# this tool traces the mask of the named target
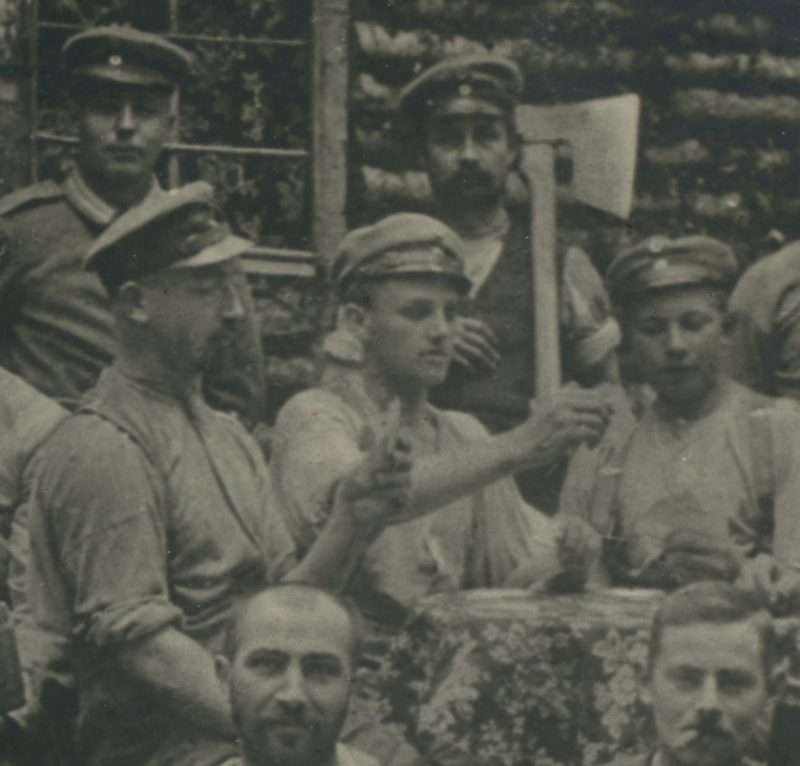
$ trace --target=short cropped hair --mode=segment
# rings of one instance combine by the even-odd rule
[[[254,589],[241,594],[237,597],[225,634],[223,652],[229,661],[233,661],[238,650],[242,622],[253,602],[262,597],[273,593],[287,601],[294,598],[302,601],[313,597],[326,599],[342,610],[347,616],[351,631],[351,659],[354,667],[360,659],[365,631],[363,618],[354,603],[345,598],[312,584],[298,581],[282,583]]]
[[[759,636],[763,669],[769,682],[775,661],[776,639],[775,627],[770,615],[753,595],[729,583],[721,581],[704,581],[690,584],[668,595],[658,608],[652,624],[648,660],[648,675],[651,675],[661,650],[664,630],[670,627],[681,627],[703,623],[709,623],[721,626],[750,621]]]

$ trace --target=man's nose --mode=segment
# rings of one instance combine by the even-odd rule
[[[675,325],[671,325],[669,329],[667,340],[667,348],[670,354],[675,355],[683,355],[688,349],[685,334],[679,326]]]
[[[307,703],[307,697],[305,685],[305,680],[302,671],[299,666],[291,665],[286,669],[283,679],[283,683],[274,698],[284,706],[301,707]]]
[[[460,158],[463,161],[471,162],[476,160],[477,156],[477,148],[476,143],[473,137],[469,132],[463,138],[461,145]]]
[[[135,113],[132,105],[126,101],[121,107],[117,116],[116,127],[119,132],[128,132],[133,130],[135,126]]]
[[[720,710],[720,702],[718,685],[716,680],[713,676],[709,676],[704,681],[700,691],[700,696],[697,703],[697,710],[702,713],[709,714],[717,714]]]
[[[245,316],[245,311],[244,304],[237,285],[229,283],[227,287],[227,293],[226,302],[223,314],[226,319],[235,320],[242,320]]]
[[[434,339],[441,339],[447,336],[450,331],[450,323],[444,313],[445,312],[436,312],[430,319],[428,326],[428,337]]]

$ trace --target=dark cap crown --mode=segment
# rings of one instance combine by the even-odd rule
[[[487,53],[463,55],[444,59],[425,71],[409,83],[401,92],[400,107],[402,114],[408,118],[418,118],[426,116],[437,104],[447,99],[458,97],[478,99],[496,104],[503,110],[509,110],[518,103],[523,89],[523,78],[519,68],[513,61],[500,55]]]
[[[616,298],[629,298],[641,292],[664,288],[705,284],[730,289],[738,276],[738,263],[732,250],[722,242],[707,236],[694,235],[675,239],[659,236],[650,237],[618,255],[611,264],[607,276],[609,291]]]
[[[336,255],[333,268],[333,281],[340,292],[355,278],[373,278],[421,274],[440,275],[452,278],[462,290],[469,290],[470,282],[464,273],[463,254],[463,244],[457,234],[440,221],[425,215],[414,213],[400,213],[385,218],[372,225],[363,227],[350,232],[341,242]]]
[[[96,27],[74,35],[67,40],[62,51],[64,70],[73,77],[86,77],[125,84],[148,86],[173,87],[185,81],[191,72],[193,59],[189,52],[158,35],[122,25],[110,25]]]

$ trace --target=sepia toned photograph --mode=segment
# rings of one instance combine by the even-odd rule
[[[800,766],[800,15],[796,0],[35,0],[0,0],[0,766]]]

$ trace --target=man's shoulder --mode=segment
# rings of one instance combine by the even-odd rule
[[[45,180],[15,191],[0,198],[0,217],[11,217],[22,212],[45,206],[66,198],[62,185],[52,180]]]
[[[379,762],[372,756],[343,743],[337,743],[337,766],[380,766]]]
[[[431,407],[431,410],[438,419],[440,423],[447,426],[460,435],[469,440],[475,440],[488,437],[490,436],[489,432],[477,418],[470,414],[465,412],[454,410],[444,410]]]
[[[735,309],[742,301],[752,300],[763,301],[765,297],[765,291],[774,293],[783,291],[787,286],[800,280],[800,240],[789,244],[777,251],[761,258],[750,265],[741,276],[732,297],[732,303]]]

